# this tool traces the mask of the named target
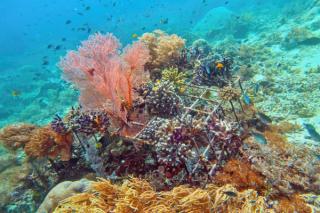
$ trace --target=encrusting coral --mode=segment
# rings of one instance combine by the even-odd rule
[[[144,180],[133,178],[125,181],[121,186],[114,185],[109,181],[102,179],[98,182],[91,183],[91,190],[88,192],[77,194],[61,201],[54,211],[54,213],[83,212],[114,212],[118,213],[139,212],[161,213],[180,212],[240,212],[244,213],[251,212],[274,212],[269,206],[267,201],[264,197],[259,196],[257,192],[251,189],[239,192],[231,185],[227,184],[220,187],[210,184],[204,189],[190,187],[183,185],[174,188],[170,191],[166,191],[156,192],[150,184]]]
[[[33,131],[38,128],[34,125],[28,124],[18,124],[14,125],[6,126],[5,128],[1,129],[0,136],[0,140],[3,145],[10,150],[15,150],[21,147],[22,147],[30,141],[30,137],[33,135]]]
[[[86,179],[80,179],[82,180],[71,182],[73,181],[66,181],[62,182],[57,185],[49,192],[37,211],[37,213],[49,213],[53,211],[61,200],[65,199],[76,194],[84,192],[89,189],[89,187],[91,183],[92,182]]]
[[[170,67],[175,66],[177,62],[180,59],[181,51],[185,46],[185,40],[175,34],[170,35],[160,30],[156,30],[151,33],[145,33],[138,39],[147,45],[149,49],[151,56],[145,67],[150,70],[152,75],[152,70],[157,69],[161,69]]]

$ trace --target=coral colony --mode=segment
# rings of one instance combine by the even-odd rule
[[[258,111],[246,91],[244,80],[237,77],[233,71],[234,59],[215,53],[204,40],[197,40],[188,48],[181,37],[158,31],[143,34],[137,41],[121,50],[119,41],[111,34],[93,34],[75,51],[70,51],[59,63],[65,79],[75,86],[80,92],[79,107],[72,107],[66,116],[56,115],[48,126],[38,126],[23,124],[8,126],[1,130],[0,139],[3,145],[14,152],[23,149],[31,166],[29,175],[25,177],[26,181],[12,194],[12,199],[22,201],[28,198],[29,191],[25,194],[17,193],[33,184],[33,193],[37,192],[39,196],[34,196],[34,206],[40,206],[37,212],[231,212],[287,212],[306,212],[310,210],[305,200],[320,192],[320,166],[317,154],[306,148],[302,150],[287,142],[281,132],[286,131],[288,124],[276,125],[263,113]]]

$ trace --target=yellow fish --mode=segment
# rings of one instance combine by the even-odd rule
[[[216,64],[216,68],[220,70],[224,68],[224,65],[221,63],[219,62]]]
[[[99,149],[103,146],[102,145],[101,143],[96,143],[96,148]]]
[[[11,93],[11,94],[13,97],[17,97],[20,96],[21,92],[20,94],[20,91],[16,90],[13,90]]]
[[[138,34],[134,33],[132,34],[132,38],[134,38],[134,39],[138,37]]]

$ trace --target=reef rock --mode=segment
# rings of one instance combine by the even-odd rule
[[[55,209],[59,202],[67,198],[77,194],[80,193],[87,191],[91,183],[92,182],[86,179],[80,179],[82,180],[71,182],[73,181],[66,181],[62,182],[57,185],[49,192],[37,211],[37,213],[47,213],[51,212]]]

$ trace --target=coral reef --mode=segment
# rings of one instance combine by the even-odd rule
[[[319,177],[318,175],[320,167],[317,157],[311,150],[294,147],[288,147],[285,149],[277,149],[257,143],[249,139],[247,139],[243,148],[243,153],[249,160],[252,165],[252,168],[261,173],[272,187],[272,193],[279,194],[291,195],[298,192],[313,192],[318,193],[320,192]]]

